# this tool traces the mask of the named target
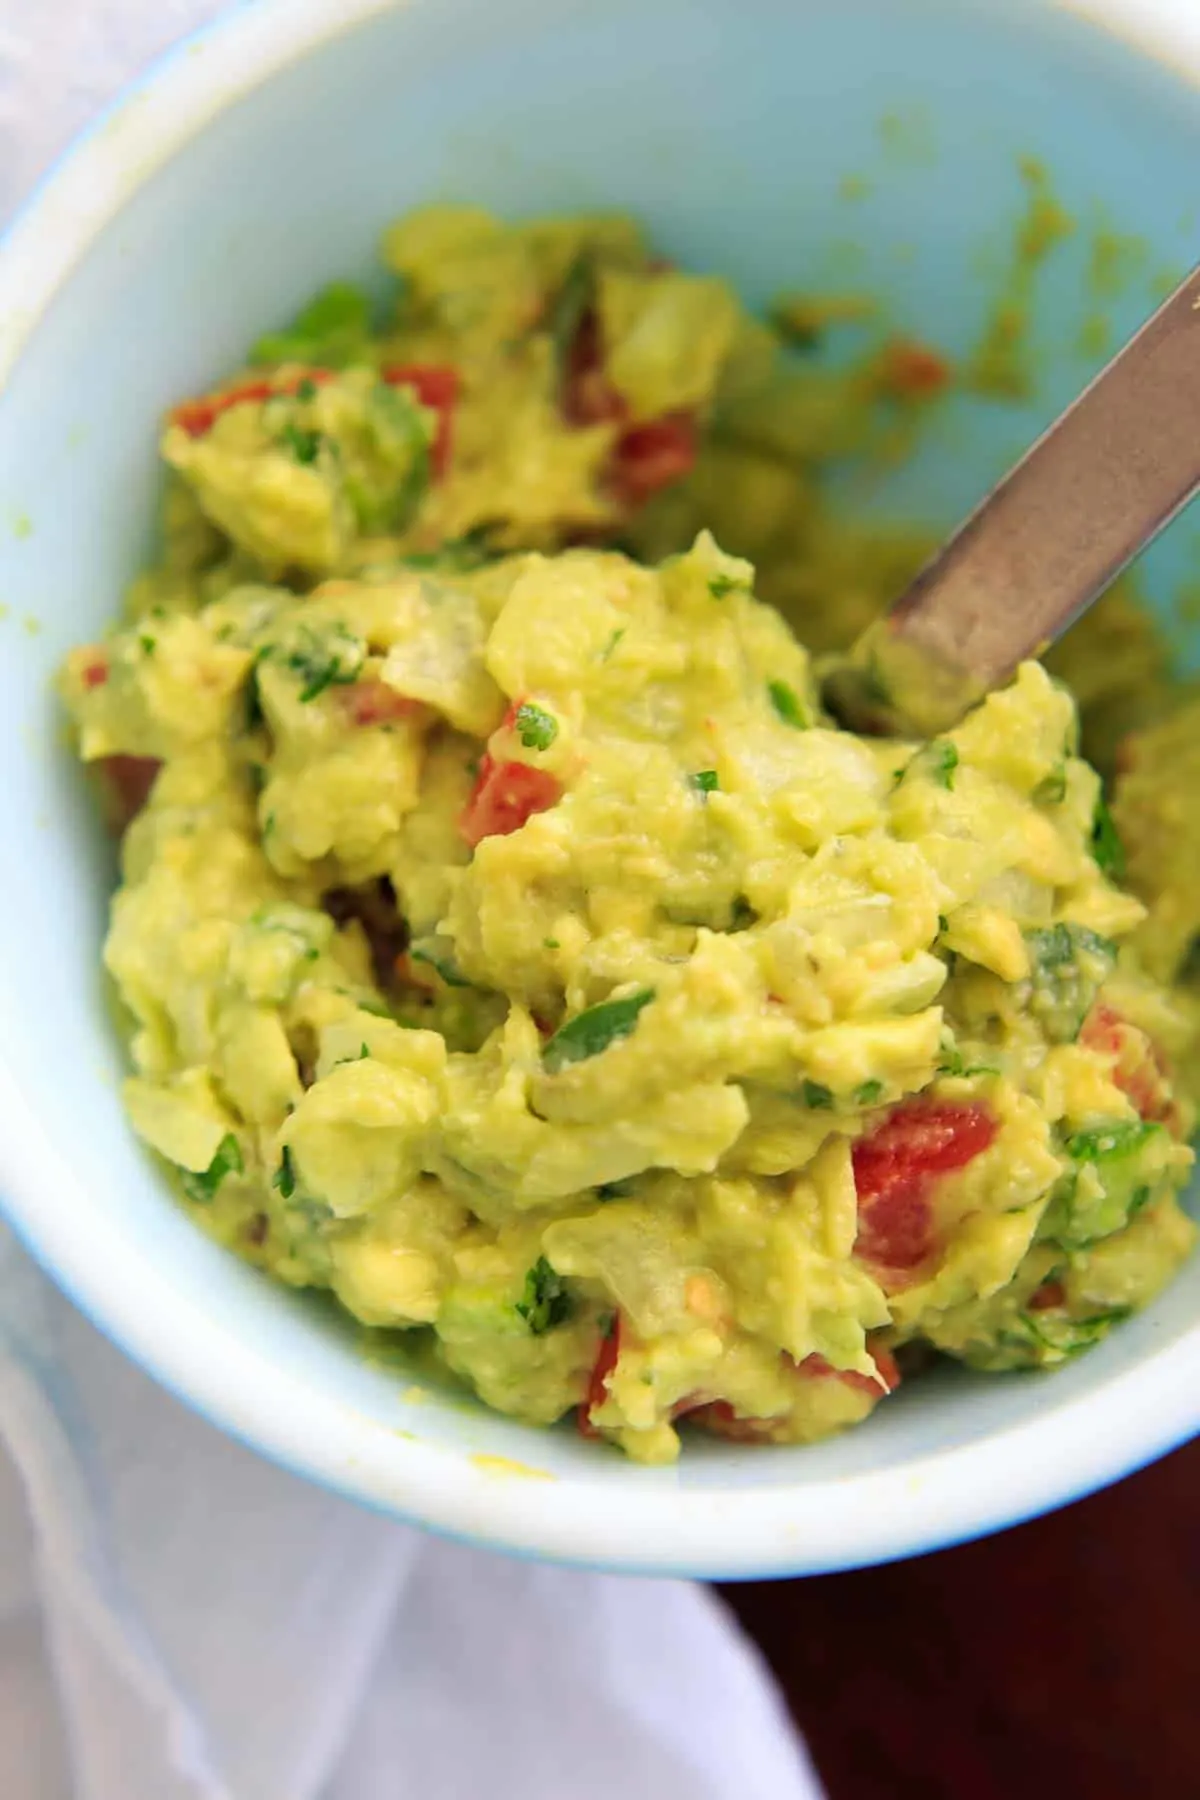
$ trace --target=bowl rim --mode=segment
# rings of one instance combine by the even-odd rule
[[[629,1573],[744,1579],[825,1572],[882,1562],[965,1541],[1069,1503],[1174,1449],[1200,1430],[1200,1328],[1089,1394],[1032,1414],[989,1437],[923,1456],[899,1470],[869,1470],[831,1482],[711,1491],[667,1475],[630,1468],[628,1479],[513,1479],[497,1459],[405,1437],[313,1389],[181,1298],[141,1252],[108,1259],[104,1216],[86,1205],[86,1190],[23,1097],[10,1071],[0,1066],[0,1205],[20,1242],[91,1323],[182,1402],[276,1464],[394,1518],[510,1553]],[[0,390],[58,290],[135,189],[227,106],[300,57],[410,0],[235,0],[230,9],[162,53],[64,153],[28,196],[0,242],[0,292],[21,295],[21,306],[0,330]],[[1025,0],[1035,12],[1065,11],[1124,35],[1200,83],[1200,25],[1189,0]]]

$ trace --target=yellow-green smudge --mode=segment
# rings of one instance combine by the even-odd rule
[[[500,1477],[552,1481],[557,1479],[552,1473],[503,1456],[475,1452],[470,1458],[471,1463],[483,1472]]]
[[[984,327],[982,337],[966,367],[964,383],[969,390],[998,399],[1023,400],[1031,397],[1035,386],[1032,362],[1032,317],[1037,273],[1054,249],[1075,231],[1074,222],[1054,196],[1048,173],[1040,160],[1022,157],[1018,166],[1027,197],[1015,236],[1008,270]]]

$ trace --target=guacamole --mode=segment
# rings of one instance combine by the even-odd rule
[[[1133,785],[1116,802],[1140,899],[1120,886],[1122,847],[1066,689],[1034,663],[946,735],[925,743],[855,737],[823,713],[813,661],[783,613],[826,650],[877,613],[923,551],[920,534],[856,533],[822,501],[819,474],[835,457],[872,454],[947,389],[953,371],[929,348],[872,333],[839,371],[816,364],[797,324],[845,316],[817,299],[780,306],[777,330],[748,318],[727,284],[664,265],[627,221],[600,217],[507,226],[473,209],[433,208],[393,227],[383,251],[399,285],[383,318],[355,288],[329,288],[219,387],[172,410],[160,446],[168,474],[161,552],[108,636],[69,656],[61,689],[122,845],[105,958],[129,1036],[132,1127],[173,1172],[182,1203],[219,1240],[287,1284],[323,1288],[373,1333],[397,1334],[500,1411],[547,1426],[565,1416],[646,1463],[675,1457],[682,1426],[754,1444],[807,1442],[864,1419],[932,1349],[984,1369],[1049,1368],[1085,1349],[1163,1287],[1193,1246],[1178,1196],[1191,1171],[1189,1063],[1197,1013],[1180,944],[1200,927],[1193,890],[1157,842]],[[1172,765],[1151,734],[1134,753],[1128,780],[1158,795]]]

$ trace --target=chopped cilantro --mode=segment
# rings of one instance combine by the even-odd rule
[[[300,702],[307,704],[332,685],[346,685],[354,682],[361,671],[366,651],[361,641],[338,626],[320,633],[307,625],[295,627],[286,642],[273,648],[272,652],[301,682]]]
[[[710,578],[708,584],[710,594],[715,599],[725,599],[729,594],[744,588],[744,584],[726,574],[721,573]]]
[[[559,727],[556,718],[532,701],[525,701],[518,706],[515,717],[515,727],[521,743],[525,748],[543,751],[549,748],[558,736]]]
[[[1154,1124],[1141,1121],[1115,1121],[1076,1133],[1067,1139],[1065,1149],[1074,1162],[1101,1163],[1124,1157],[1141,1148],[1146,1142],[1159,1135],[1161,1128]]]
[[[291,452],[297,462],[303,465],[312,465],[317,460],[322,442],[322,435],[319,431],[301,428],[290,422],[285,425],[281,434],[281,441]]]
[[[833,1107],[833,1092],[827,1087],[806,1078],[802,1083],[802,1094],[805,1105],[812,1109],[827,1110]]]
[[[242,1173],[245,1167],[238,1138],[231,1132],[223,1137],[207,1169],[203,1172],[183,1171],[182,1176],[183,1186],[189,1198],[198,1203],[206,1203],[212,1200],[224,1179],[231,1173]]]
[[[876,1079],[872,1079],[863,1083],[856,1089],[853,1097],[857,1105],[864,1107],[873,1107],[880,1099],[884,1091],[884,1083]]]
[[[285,1200],[293,1196],[296,1186],[296,1180],[289,1147],[284,1146],[279,1167],[272,1178],[272,1186],[277,1189]]]
[[[150,656],[154,654],[157,646],[156,640],[152,635],[144,634],[139,636],[139,644],[142,651],[146,656]]]
[[[601,661],[608,661],[619,644],[626,634],[626,627],[614,629],[601,654]]]
[[[305,377],[297,384],[296,396],[302,403],[310,403],[316,398],[318,391],[317,384],[309,377]]]
[[[633,1032],[641,1012],[654,998],[654,989],[642,989],[628,996],[600,1003],[580,1013],[560,1027],[544,1045],[542,1053],[543,1064],[548,1073],[554,1074],[571,1064],[594,1057]]]
[[[701,793],[706,795],[719,789],[719,778],[716,770],[704,770],[692,774],[689,778],[692,786]]]
[[[1102,795],[1097,799],[1090,839],[1091,853],[1098,867],[1111,881],[1120,881],[1124,876],[1126,869],[1125,851],[1106,801]]]
[[[543,939],[543,947],[547,949],[556,950],[561,947],[558,939],[551,937],[547,937]]]
[[[954,785],[954,777],[959,761],[957,748],[948,740],[936,740],[929,748],[931,767],[931,778],[939,785],[948,790],[952,790]]]
[[[541,1335],[563,1323],[569,1318],[573,1309],[571,1298],[562,1280],[544,1255],[540,1257],[526,1274],[522,1298],[516,1302],[516,1311],[524,1319],[532,1335]]]
[[[780,720],[794,729],[808,729],[811,723],[805,708],[795,691],[789,684],[781,680],[774,680],[768,683],[768,694],[772,705]]]
[[[350,283],[336,282],[321,290],[283,331],[266,334],[254,346],[251,359],[256,363],[303,363],[330,368],[341,368],[368,358],[370,349],[370,304],[364,292]]]

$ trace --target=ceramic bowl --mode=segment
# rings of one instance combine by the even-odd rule
[[[1090,308],[1118,335],[1148,310],[1154,283],[1194,260],[1200,124],[1200,30],[1192,6],[1128,0],[1065,10],[1042,0],[568,0],[255,0],[168,56],[77,146],[34,196],[0,248],[0,812],[0,1188],[9,1221],[54,1280],[127,1353],[209,1419],[293,1470],[394,1515],[504,1549],[619,1569],[733,1577],[831,1570],[922,1551],[994,1529],[1084,1494],[1181,1442],[1200,1425],[1200,1259],[1150,1311],[1054,1377],[982,1378],[951,1370],[910,1384],[863,1429],[814,1448],[766,1451],[692,1442],[678,1467],[646,1471],[564,1430],[538,1433],[366,1362],[330,1309],[277,1288],[223,1253],[189,1224],[128,1132],[117,1095],[122,1059],[97,971],[113,862],[65,743],[48,684],[64,649],[102,627],[147,548],[154,507],[156,420],[172,399],[203,387],[326,278],[367,275],[381,226],[429,198],[468,198],[510,212],[633,207],[671,257],[734,274],[752,304],[787,284],[852,285],[887,294],[900,325],[961,354],[978,335],[1022,204],[1018,157],[1042,158],[1080,229],[1039,281],[1036,312],[1037,399],[1024,409],[955,402],[922,454],[874,503],[951,524],[1089,372],[1084,321]],[[1097,230],[1139,234],[1111,291],[1088,298]],[[1147,579],[1163,609],[1186,568],[1190,533],[1185,523],[1155,553]]]

